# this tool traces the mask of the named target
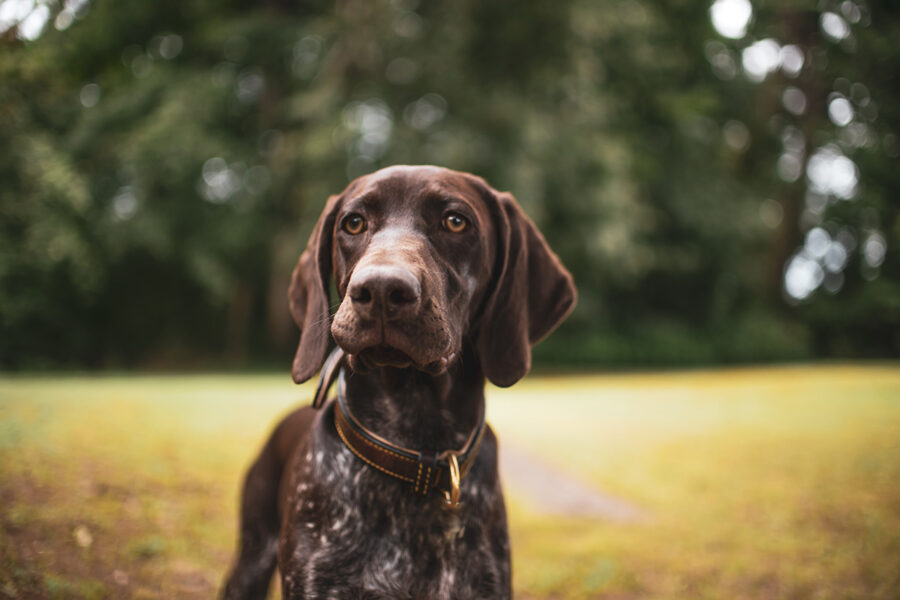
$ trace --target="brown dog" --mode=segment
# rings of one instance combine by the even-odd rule
[[[242,500],[240,554],[223,590],[225,598],[264,598],[277,560],[284,598],[482,599],[510,597],[509,547],[504,504],[498,476],[496,438],[484,422],[484,377],[501,386],[511,386],[530,370],[531,346],[551,332],[575,304],[573,280],[510,194],[497,192],[477,177],[439,167],[388,167],[353,181],[342,194],[330,198],[294,271],[289,305],[302,334],[291,373],[298,383],[310,378],[323,366],[332,336],[339,348],[325,366],[320,384],[323,398],[332,379],[341,372],[337,398],[318,411],[308,407],[295,410],[280,423],[247,475]],[[329,281],[333,276],[341,302],[332,320],[329,314]]]

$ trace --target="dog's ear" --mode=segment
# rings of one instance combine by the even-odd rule
[[[320,369],[328,350],[330,336],[329,285],[332,266],[331,249],[335,218],[339,204],[340,196],[330,196],[310,236],[307,247],[301,255],[293,271],[288,296],[291,315],[302,333],[292,366],[292,377],[297,384],[309,379]]]
[[[567,271],[535,225],[522,210],[511,194],[496,192],[488,187],[486,198],[493,216],[497,248],[497,254],[493,288],[484,306],[476,341],[476,349],[486,376],[493,383],[502,387],[510,386],[527,374],[531,366],[531,347],[549,334],[572,310],[576,301],[576,291],[571,274]]]

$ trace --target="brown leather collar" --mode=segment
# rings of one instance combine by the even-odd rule
[[[334,408],[334,419],[337,432],[347,447],[359,458],[371,467],[410,484],[414,493],[428,495],[433,489],[443,493],[448,503],[455,506],[458,502],[460,480],[468,471],[474,461],[483,438],[485,427],[484,402],[480,405],[478,423],[461,449],[440,451],[434,450],[415,451],[392,443],[364,427],[349,411],[344,401],[345,374],[342,364],[346,354],[338,347],[331,353],[322,369],[312,405],[317,408],[321,407],[334,380],[339,378],[337,397]]]

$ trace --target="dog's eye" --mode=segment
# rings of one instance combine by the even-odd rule
[[[443,225],[445,229],[453,233],[460,233],[466,230],[469,224],[466,218],[456,213],[448,213],[443,220]]]
[[[366,230],[367,224],[365,219],[361,215],[355,214],[351,214],[346,217],[343,222],[342,225],[343,230],[352,235],[357,235]]]

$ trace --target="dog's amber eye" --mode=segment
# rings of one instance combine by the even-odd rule
[[[355,214],[351,214],[344,219],[342,227],[346,232],[352,235],[357,235],[365,231],[367,225],[366,221],[361,215]]]
[[[460,233],[467,229],[469,224],[466,218],[456,213],[448,213],[443,220],[443,225],[445,229],[453,233]]]

